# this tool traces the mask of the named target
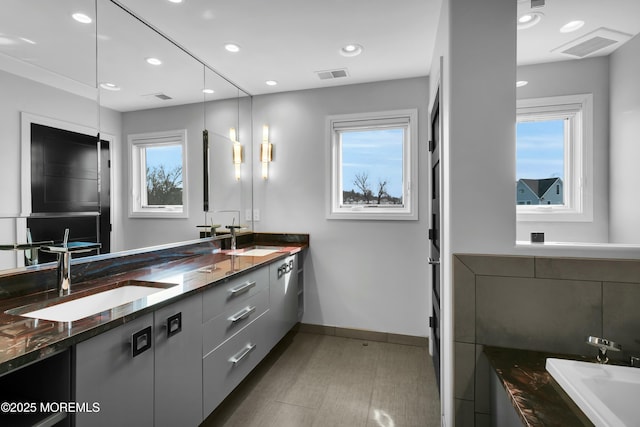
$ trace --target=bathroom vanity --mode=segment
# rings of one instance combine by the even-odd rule
[[[136,425],[160,426],[199,425],[298,321],[304,309],[302,258],[308,245],[308,235],[263,235],[253,234],[240,242],[237,250],[219,250],[212,238],[145,253],[104,257],[92,266],[85,262],[75,266],[76,271],[84,270],[86,280],[76,277],[71,296],[60,298],[50,292],[30,293],[0,300],[0,386],[2,401],[13,405],[0,413],[0,425],[70,425],[73,417],[77,426]],[[46,308],[71,299],[93,297],[109,291],[146,286],[151,288],[148,295],[72,321],[60,321],[29,317],[35,308]]]

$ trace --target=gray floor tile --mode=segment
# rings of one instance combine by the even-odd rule
[[[241,427],[253,426],[304,427],[345,426],[378,427],[382,425],[433,427],[440,425],[440,403],[430,359],[426,348],[404,345],[298,332],[288,335],[218,408],[202,425],[206,427]]]

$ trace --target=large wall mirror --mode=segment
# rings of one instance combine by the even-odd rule
[[[251,97],[152,28],[123,2],[104,0],[68,0],[52,2],[44,0],[11,0],[2,5],[4,12],[0,18],[0,85],[3,90],[0,111],[4,124],[0,132],[5,154],[1,160],[3,173],[2,187],[3,207],[0,211],[0,244],[27,243],[26,231],[34,211],[30,210],[29,177],[23,173],[30,141],[25,142],[26,123],[39,122],[46,126],[92,136],[96,149],[91,161],[100,176],[98,198],[82,206],[83,213],[92,218],[94,230],[111,252],[195,239],[201,230],[198,226],[219,224],[218,233],[225,233],[225,225],[239,224],[251,231],[252,224],[244,215],[251,206]],[[0,250],[0,269],[14,268],[27,264],[23,252]],[[232,130],[244,153],[238,179],[235,173]],[[183,214],[146,213],[161,210],[175,211],[178,204]],[[208,133],[209,151],[203,152],[203,130]],[[144,194],[151,174],[158,185]],[[179,146],[168,140],[166,134],[181,136]],[[76,233],[75,238],[89,238],[87,233]],[[72,225],[71,236],[81,227]],[[136,169],[143,177],[136,181]],[[97,174],[82,170],[85,175]],[[131,207],[137,204],[139,213]]]
[[[518,242],[530,242],[531,233],[542,232],[546,243],[551,242],[640,245],[640,204],[634,190],[640,170],[637,166],[638,151],[637,136],[640,131],[640,79],[640,20],[640,3],[633,0],[618,0],[606,3],[572,0],[532,2],[528,0],[518,0],[518,62],[517,73],[518,135],[516,167],[517,238]],[[570,209],[582,211],[582,215],[572,213]],[[578,139],[582,140],[582,145],[575,144]]]

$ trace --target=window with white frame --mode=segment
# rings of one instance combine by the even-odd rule
[[[169,217],[184,218],[188,217],[187,205],[186,152],[187,137],[186,130],[170,131],[128,135],[128,140],[130,155],[130,168],[131,196],[129,213],[130,217]]]
[[[588,94],[517,100],[516,152],[516,191],[517,217],[518,221],[593,221],[592,174],[592,136],[593,132],[592,95]]]
[[[337,219],[418,220],[417,202],[417,109],[383,112],[329,116],[327,120],[329,132],[329,152],[327,190],[328,219]]]

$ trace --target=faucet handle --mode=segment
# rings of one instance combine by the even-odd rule
[[[609,359],[607,355],[607,351],[621,351],[622,349],[621,345],[607,339],[593,336],[589,336],[586,343],[593,346],[598,347],[599,351],[597,358],[598,362],[605,364],[607,363]]]

